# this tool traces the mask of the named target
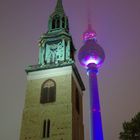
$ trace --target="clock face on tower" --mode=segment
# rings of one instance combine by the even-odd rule
[[[65,58],[63,57],[65,56],[64,52],[65,54],[64,49],[65,48],[64,43],[63,44],[61,40],[59,43],[51,44],[46,44],[46,51],[45,60],[47,64],[52,63],[57,63],[63,61],[64,61]]]

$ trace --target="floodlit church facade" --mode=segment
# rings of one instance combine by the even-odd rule
[[[78,71],[75,65],[74,58],[74,54],[76,50],[73,44],[72,38],[69,31],[69,22],[62,5],[62,0],[58,0],[54,12],[50,15],[48,25],[48,31],[41,36],[39,44],[39,53],[38,64],[29,66],[26,70],[27,76],[27,83],[26,94],[21,127],[20,140],[84,140],[83,110],[83,104],[82,100],[83,96],[83,92],[85,88]]]

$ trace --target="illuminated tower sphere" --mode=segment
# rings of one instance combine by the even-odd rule
[[[89,93],[90,101],[90,140],[103,140],[103,136],[102,123],[101,117],[100,104],[98,91],[97,76],[98,69],[104,61],[105,57],[104,51],[103,50],[99,44],[98,44],[96,39],[96,35],[95,31],[92,30],[90,24],[88,28],[88,29],[83,35],[84,44],[80,49],[78,54],[78,58],[81,65],[87,69],[87,73],[89,77],[89,81],[90,95]]]

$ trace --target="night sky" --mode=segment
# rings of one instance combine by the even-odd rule
[[[102,113],[102,117],[105,140],[118,140],[119,133],[122,129],[122,122],[129,120],[138,112],[140,111],[140,40],[140,0],[91,0],[90,9],[91,7],[91,19],[92,25],[97,34],[98,43],[104,48],[106,55],[106,59],[103,65],[99,70],[98,79],[99,88]],[[0,3],[0,140],[19,140],[20,129],[26,89],[26,74],[24,70],[28,65],[37,64],[38,58],[38,48],[37,44],[41,34],[47,31],[48,19],[49,15],[53,12],[56,4],[56,0],[1,0]],[[87,6],[88,8],[87,0],[63,0],[63,3],[66,14],[69,18],[70,28],[74,43],[77,50],[83,45],[82,38],[82,34],[87,28]],[[84,82],[87,90],[84,94],[84,114],[85,136],[85,140],[89,140],[88,119],[88,78],[86,75],[86,70],[80,66],[76,56],[76,64]]]

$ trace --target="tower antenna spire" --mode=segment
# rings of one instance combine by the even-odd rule
[[[90,0],[88,0],[87,6],[88,20],[88,29],[83,35],[84,44],[80,49],[78,54],[78,58],[81,65],[87,69],[87,73],[89,77],[89,94],[90,100],[89,98],[90,104],[90,126],[90,140],[104,140],[103,134],[102,123],[100,106],[100,102],[98,89],[97,78],[98,68],[103,64],[105,57],[105,55],[104,51],[101,46],[97,43],[96,38],[96,32],[93,31],[91,27],[90,4],[91,6]]]
[[[96,32],[92,29],[91,18],[91,11],[90,10],[91,0],[88,0],[87,7],[87,26],[88,24],[87,29],[83,34],[83,40],[85,41],[94,39],[95,41],[96,39]]]
[[[87,7],[87,15],[88,19],[87,20],[88,25],[88,29],[91,29],[92,28],[91,23],[91,10],[90,6],[91,4],[91,0],[88,0]]]

